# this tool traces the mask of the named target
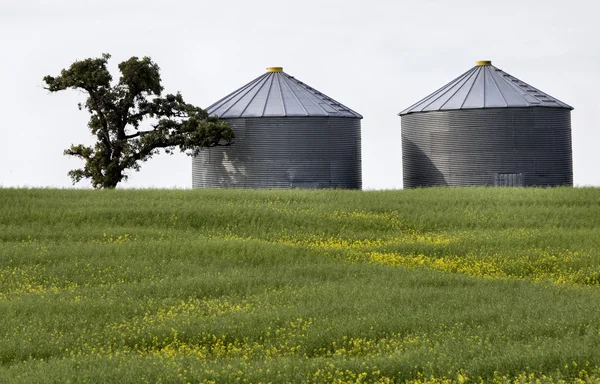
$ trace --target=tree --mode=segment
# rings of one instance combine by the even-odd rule
[[[211,116],[201,108],[184,102],[180,93],[160,97],[163,90],[158,66],[148,57],[141,58],[132,57],[118,65],[121,75],[117,84],[113,84],[111,74],[106,67],[110,54],[103,54],[101,58],[90,58],[75,62],[67,69],[63,69],[58,77],[47,76],[43,79],[47,90],[54,92],[70,89],[80,90],[88,95],[85,104],[78,103],[79,110],[87,109],[91,115],[88,126],[97,141],[93,147],[77,144],[65,150],[63,154],[82,158],[85,162],[84,168],[72,170],[68,173],[74,184],[84,179],[90,179],[94,188],[115,188],[119,182],[128,178],[125,171],[131,169],[139,171],[141,164],[163,149],[171,155],[176,148],[192,156],[203,148],[231,144],[234,134],[228,123]]]

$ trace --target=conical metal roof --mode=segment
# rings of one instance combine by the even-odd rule
[[[267,72],[254,80],[208,107],[206,111],[211,115],[215,115],[221,118],[270,117],[295,116],[320,116],[362,118],[361,115],[291,76],[285,73],[281,67],[267,68]]]
[[[476,66],[438,90],[415,104],[399,113],[400,116],[417,112],[469,109],[494,108],[529,107],[548,107],[574,109],[572,107],[518,79],[496,67],[492,66],[490,61],[478,61]]]

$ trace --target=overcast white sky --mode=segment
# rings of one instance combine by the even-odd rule
[[[396,114],[471,68],[477,60],[492,60],[494,65],[541,90],[575,107],[572,116],[575,185],[600,185],[600,97],[600,43],[600,7],[595,0],[505,0],[501,1],[459,0],[372,1],[346,0],[263,1],[225,0],[215,1],[115,0],[0,0],[0,113],[0,186],[36,186],[71,187],[67,171],[80,165],[80,161],[61,154],[71,143],[93,143],[86,125],[89,116],[75,106],[84,96],[73,91],[50,94],[42,88],[42,76],[56,74],[75,60],[111,53],[111,68],[132,56],[149,56],[160,66],[166,93],[181,91],[186,101],[205,107],[265,72],[266,66],[284,66],[284,71],[362,114],[363,189],[402,188],[400,118]],[[135,173],[123,187],[191,187],[191,158],[181,154],[170,156],[162,153],[143,165],[141,172]],[[79,183],[78,187],[89,187],[89,183]]]

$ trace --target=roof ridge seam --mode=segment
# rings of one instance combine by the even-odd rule
[[[476,82],[480,72],[479,69],[482,67],[476,67],[475,72],[477,72],[475,79],[469,88],[465,97],[465,98],[461,104],[460,110],[464,108],[464,105],[469,97],[474,85]]]
[[[248,84],[247,90],[240,98],[241,99],[242,98],[252,90],[256,85],[256,83],[261,82],[256,80],[258,80],[263,78],[265,76],[263,75],[259,77],[255,80],[255,81]],[[222,112],[222,115],[226,114],[239,100],[238,98],[238,101],[236,102],[231,105]],[[239,93],[234,96],[237,96],[239,95],[243,92],[239,92]]]
[[[440,88],[439,88],[429,95],[400,112],[399,115],[401,115],[413,112],[412,109],[416,108],[419,105],[427,101],[452,84],[459,80],[473,70],[471,68],[445,85]],[[421,109],[419,112],[423,111]]]
[[[265,80],[256,91],[249,101],[243,109],[240,114],[240,116],[243,116],[245,112],[260,92],[267,82],[269,77],[268,75],[265,79]]]
[[[515,93],[526,105],[530,105],[530,101],[529,103],[523,96],[519,87],[518,89],[516,85],[514,79],[516,82],[520,82],[525,84],[527,83],[525,83],[519,79],[503,71],[502,72],[510,78],[510,81],[506,81],[507,84],[513,89]]]
[[[441,110],[445,104],[446,105],[452,98],[452,97],[456,95],[465,85],[472,77],[475,72],[476,71],[472,71],[468,76],[464,76],[466,79],[450,97],[442,104],[438,110]],[[464,79],[460,79],[458,82],[462,81]],[[431,105],[431,104],[432,103],[428,104]]]
[[[288,83],[287,79],[284,76],[284,83],[289,90],[292,95],[304,112],[305,112],[306,116],[309,116],[309,114],[305,107],[302,104],[292,88]]]
[[[267,97],[266,95],[265,101],[261,114],[261,116],[264,116],[268,103],[268,102],[273,84],[273,77],[271,77],[271,81],[269,85],[269,88],[267,92]]]
[[[237,96],[242,92],[259,80],[263,75],[261,75],[250,82],[246,84],[242,87],[231,93],[220,99],[205,109],[207,111],[214,108],[218,109],[220,107],[230,101]],[[218,107],[214,107],[217,106],[218,104]]]
[[[509,105],[501,90],[496,80],[493,72],[491,72],[490,77],[491,77],[494,84],[506,106],[507,107]],[[492,67],[496,70],[498,68],[494,67]]]
[[[301,86],[303,86],[307,88],[311,91],[313,95],[317,100],[319,102],[315,102],[315,100],[311,99],[310,100],[316,107],[320,109],[328,116],[330,116],[331,112],[330,112],[325,109],[320,105],[321,103],[328,104],[329,101],[333,101],[333,99],[332,99],[323,93],[313,88],[308,85],[301,82],[299,82]]]
[[[279,94],[283,111],[283,116],[287,116],[287,112],[284,100],[281,83],[281,80],[279,76],[278,76],[274,78],[277,79],[278,86],[279,90]]]

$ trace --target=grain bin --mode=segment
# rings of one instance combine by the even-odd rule
[[[427,97],[401,112],[403,177],[405,188],[432,186],[556,186],[573,184],[571,133],[571,107],[560,101],[493,66],[490,61],[478,61],[476,66]]]
[[[285,73],[281,67],[271,67],[264,74],[208,107],[207,112],[227,121],[233,128],[235,135],[233,144],[227,147],[215,147],[202,150],[193,160],[193,188],[336,188],[361,189],[361,115],[291,76]]]

